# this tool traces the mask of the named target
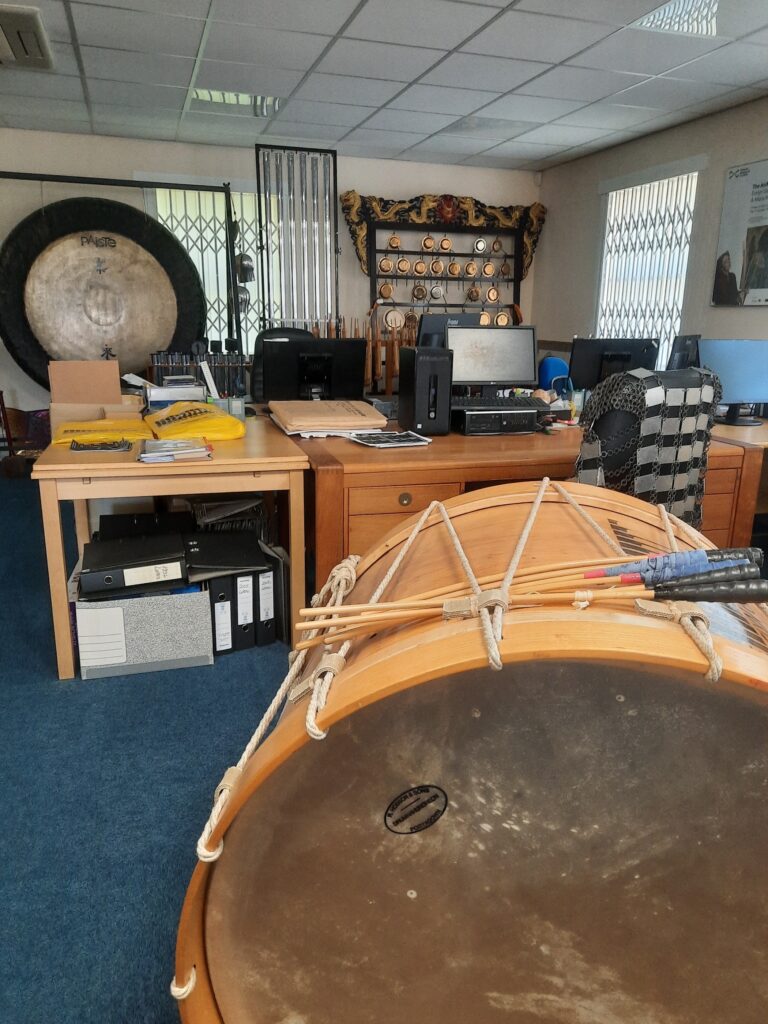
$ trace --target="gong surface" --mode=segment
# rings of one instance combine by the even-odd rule
[[[29,325],[40,343],[52,359],[100,359],[107,347],[118,357],[122,371],[142,370],[149,364],[151,352],[166,349],[173,338],[177,319],[177,301],[170,279],[154,256],[135,242],[118,234],[100,236],[77,232],[59,239],[47,247],[32,264],[24,287],[24,306]]]
[[[221,1016],[227,1024],[388,1024],[403,1022],[550,1024],[764,1024],[768,992],[768,878],[763,866],[768,840],[768,711],[759,698],[693,679],[594,663],[548,663],[472,671],[427,683],[376,702],[331,727],[326,741],[306,743],[260,786],[227,830],[222,857],[213,865],[206,904],[205,939],[209,971]],[[448,797],[443,815],[431,815],[409,791],[422,785],[437,787]],[[386,811],[402,795],[399,832]],[[430,822],[411,834],[407,821]]]

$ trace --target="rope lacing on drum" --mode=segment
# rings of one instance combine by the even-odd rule
[[[236,766],[230,767],[216,789],[212,811],[197,843],[197,855],[200,860],[207,862],[218,860],[223,850],[223,839],[214,850],[209,849],[208,843],[220,819],[228,799],[233,782],[239,777],[248,761],[263,740],[281,706],[300,677],[307,657],[307,651],[293,652],[289,659],[289,670],[247,744]],[[341,604],[347,593],[354,587],[356,580],[356,569],[360,559],[356,556],[349,556],[334,568],[319,593],[313,597],[311,603],[314,608],[320,606],[330,597],[327,606],[329,610]],[[319,633],[322,627],[321,619],[317,629],[310,636]]]
[[[179,985],[174,977],[170,984],[170,993],[175,1000],[180,1001],[186,999],[194,989],[196,981],[196,969],[192,965],[187,982],[183,985]]]

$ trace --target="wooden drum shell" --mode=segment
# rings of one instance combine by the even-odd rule
[[[504,665],[562,661],[640,665],[665,672],[683,673],[703,682],[708,662],[677,624],[636,614],[627,604],[600,604],[581,610],[567,607],[523,608],[506,613],[504,634],[499,646]],[[439,621],[385,630],[350,649],[346,666],[334,682],[318,723],[323,730],[386,698],[431,681],[487,667],[488,655],[476,618],[449,622]],[[504,485],[464,495],[445,503],[477,577],[504,571],[539,485],[525,483]],[[207,967],[205,916],[209,882],[217,864],[198,862],[189,886],[180,921],[175,976],[182,985],[195,967],[195,988],[179,1005],[184,1024],[229,1024],[220,1014]],[[208,844],[213,850],[223,838],[226,858],[226,832],[258,789],[310,740],[305,730],[306,698],[288,704],[277,727],[249,761]],[[544,498],[520,567],[610,556],[605,545],[553,491]],[[637,555],[670,549],[655,508],[628,496],[571,483],[567,489],[627,551],[634,544]],[[462,581],[464,576],[440,519],[434,513],[381,600],[401,599]],[[718,687],[722,692],[768,694],[768,617],[761,609],[751,612],[761,641],[750,646],[716,634],[714,643],[725,665]],[[359,563],[357,582],[344,604],[365,603],[376,588],[420,516],[393,530]],[[711,546],[701,534],[675,527],[680,550]],[[308,660],[306,676],[320,655]]]

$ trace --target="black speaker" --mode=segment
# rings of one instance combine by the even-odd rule
[[[400,349],[398,422],[401,427],[429,436],[449,434],[453,350],[417,347]]]

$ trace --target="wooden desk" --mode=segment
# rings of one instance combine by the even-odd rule
[[[74,453],[66,446],[50,446],[35,463],[33,478],[39,480],[59,679],[74,677],[74,659],[68,607],[67,580],[59,503],[73,500],[79,550],[89,538],[87,501],[92,499],[234,492],[287,491],[289,511],[289,542],[291,557],[291,607],[296,610],[305,604],[303,472],[309,465],[307,456],[294,442],[265,419],[249,418],[245,437],[236,441],[216,442],[211,460],[148,465],[137,462],[136,449],[129,453]]]
[[[317,586],[323,583],[332,567],[349,553],[360,553],[411,514],[424,509],[432,500],[452,497],[473,488],[502,482],[538,479],[546,475],[558,480],[573,476],[582,434],[576,427],[555,434],[493,437],[467,437],[456,434],[435,438],[428,447],[397,450],[372,450],[338,438],[300,442],[314,470],[314,539]],[[732,443],[712,442],[704,503],[704,533],[720,546],[749,544],[760,472],[761,450]]]
[[[762,453],[762,469],[756,506],[756,513],[768,514],[768,460],[765,459],[764,452],[768,445],[768,420],[763,420],[762,425],[753,427],[740,427],[717,424],[713,431],[713,436],[727,442],[760,449]]]

